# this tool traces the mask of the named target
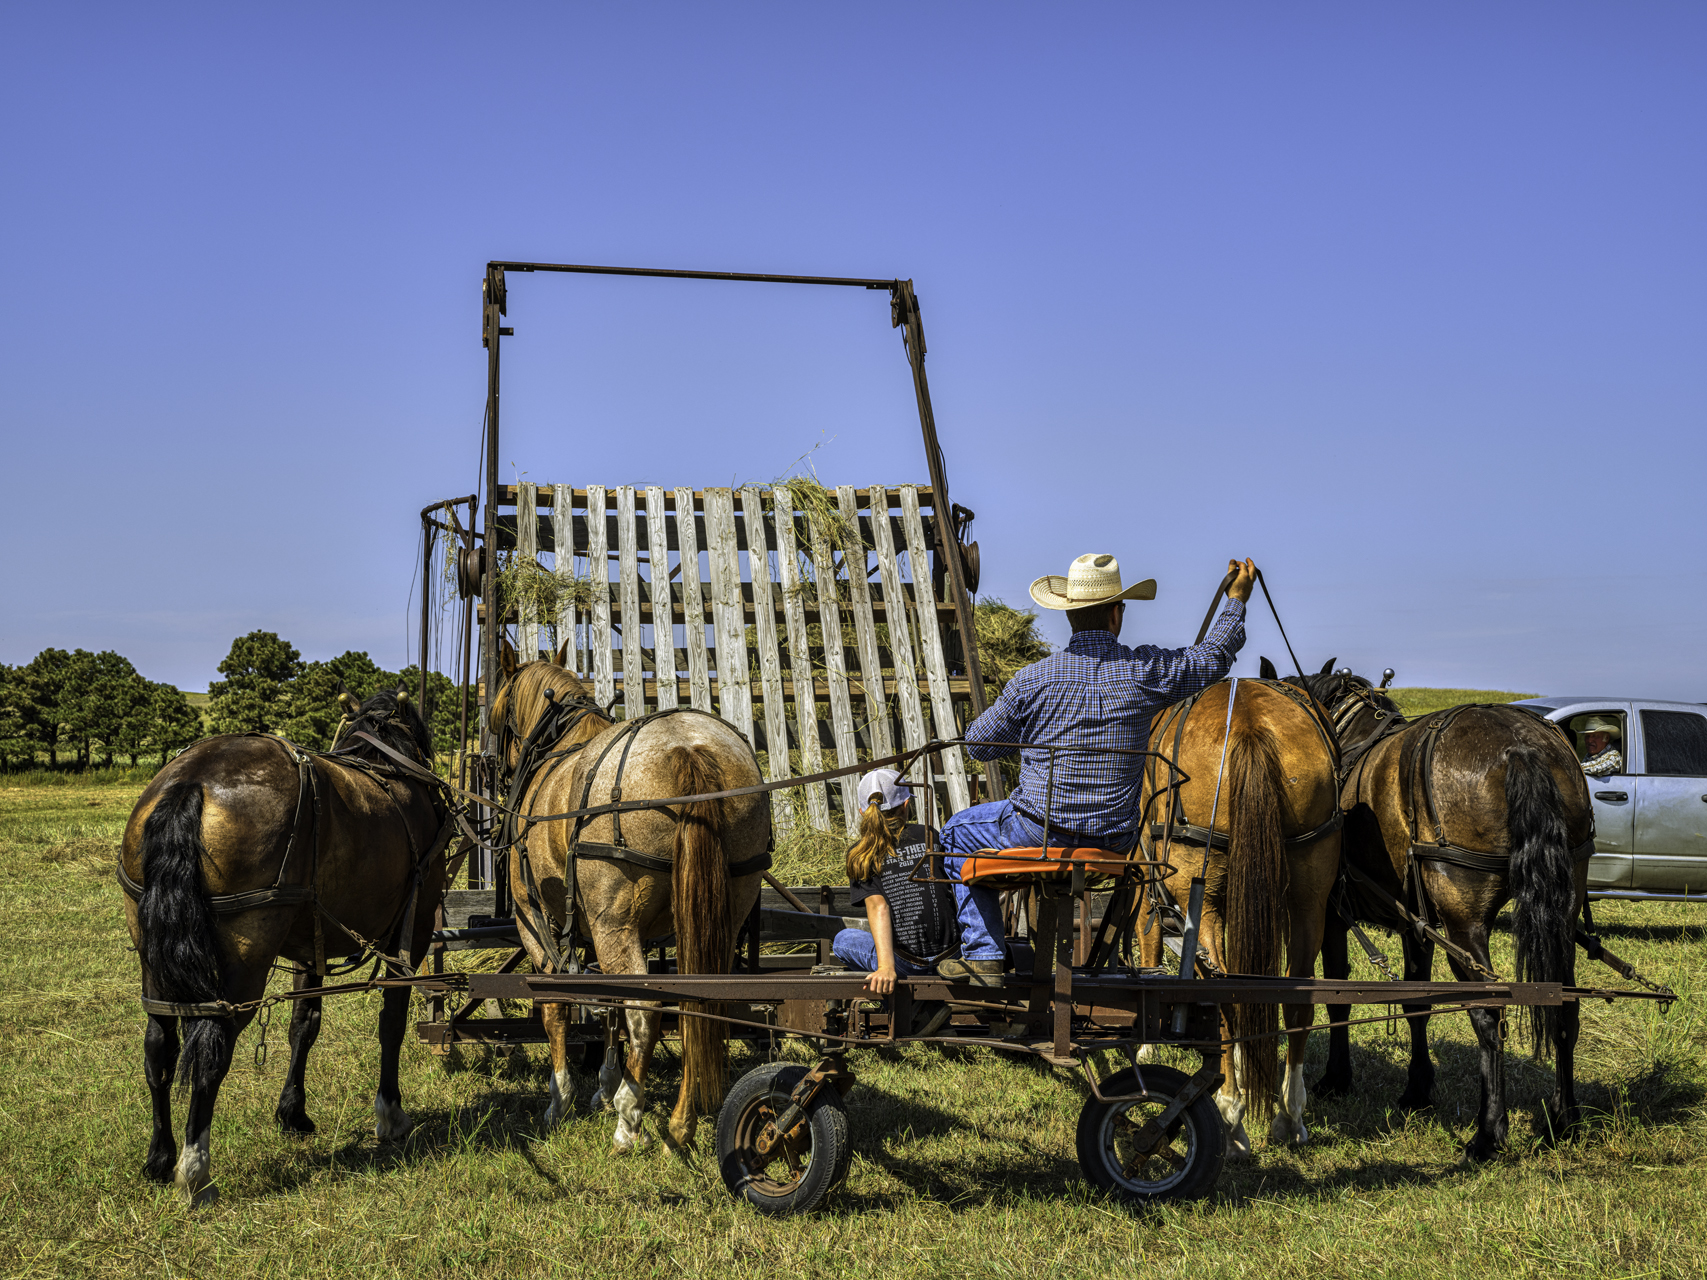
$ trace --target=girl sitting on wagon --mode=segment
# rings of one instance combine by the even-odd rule
[[[835,938],[831,948],[838,960],[852,968],[871,971],[866,989],[885,998],[893,992],[897,977],[934,973],[936,962],[957,949],[956,908],[948,885],[943,880],[940,855],[935,866],[921,866],[937,848],[937,832],[911,820],[912,793],[895,769],[881,768],[862,776],[855,791],[862,808],[858,838],[846,855],[852,905],[864,904],[870,931],[844,928]],[[938,1000],[917,1004],[910,1035],[929,1036],[938,1031],[950,1016],[949,1006]]]

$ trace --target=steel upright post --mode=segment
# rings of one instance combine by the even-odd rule
[[[912,371],[927,463],[933,490],[934,541],[936,553],[945,558],[949,588],[953,599],[974,717],[986,709],[977,648],[973,606],[967,592],[947,484],[945,464],[936,431],[925,366],[926,345],[918,301],[910,280],[897,280],[892,287],[892,324],[903,329],[906,351]],[[983,768],[989,798],[1000,799],[1006,794],[997,765],[987,762]],[[938,729],[952,729],[958,733],[958,727],[946,726]],[[915,583],[921,568],[915,566]]]

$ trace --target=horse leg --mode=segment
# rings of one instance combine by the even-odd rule
[[[645,1077],[661,1028],[661,1014],[655,1006],[627,1009],[626,1015],[630,1041],[630,1050],[621,1079],[614,1092],[612,1104],[618,1118],[613,1140],[616,1151],[623,1152],[642,1147],[651,1141],[642,1129],[642,1118],[645,1107]]]
[[[1543,1118],[1547,1142],[1555,1142],[1566,1137],[1582,1123],[1574,1086],[1574,1051],[1580,1028],[1580,1002],[1568,1001],[1560,1007],[1553,1047],[1555,1055],[1555,1089],[1553,1097],[1544,1109]],[[1574,955],[1564,976],[1566,984],[1575,984]]]
[[[398,1067],[401,1047],[406,1031],[412,989],[406,987],[385,988],[379,1024],[380,1056],[380,1076],[374,1104],[376,1123],[376,1136],[382,1140],[399,1140],[406,1136],[413,1126],[412,1120],[402,1108],[398,1076]]]
[[[1428,1005],[1406,1004],[1404,1008],[1411,1041],[1411,1052],[1406,1087],[1395,1104],[1402,1110],[1421,1110],[1430,1105],[1435,1074],[1427,1041]],[[1406,930],[1402,936],[1405,981],[1426,981],[1431,977],[1435,945],[1429,940],[1418,940],[1413,932]]]
[[[1327,1063],[1323,1076],[1318,1080],[1315,1091],[1320,1098],[1337,1098],[1350,1096],[1354,1089],[1354,1076],[1351,1059],[1349,1026],[1330,1025]],[[1321,949],[1321,970],[1324,978],[1342,980],[1349,978],[1348,924],[1337,911],[1331,911],[1326,922]],[[1343,1024],[1349,1019],[1351,1005],[1329,1005],[1325,1008],[1329,1024]]]
[[[322,1017],[322,998],[312,997],[293,1001],[288,1035],[291,1053],[287,1075],[275,1112],[275,1120],[284,1133],[306,1137],[316,1132],[316,1126],[306,1114],[304,1085],[307,1058],[319,1034]],[[322,985],[322,978],[306,965],[297,965],[292,986],[297,991],[316,989]]]
[[[172,1181],[177,1149],[172,1132],[171,1111],[171,1088],[174,1078],[180,1046],[177,1017],[150,1014],[145,1034],[144,1057],[145,1078],[151,1095],[153,1115],[153,1131],[144,1166],[144,1176],[155,1182],[164,1183]]]
[[[1289,977],[1309,979],[1313,974],[1324,936],[1328,892],[1339,862],[1338,842],[1334,839],[1295,868],[1288,897],[1287,972]],[[1280,1105],[1270,1129],[1270,1142],[1304,1144],[1310,1139],[1303,1117],[1307,1098],[1304,1069],[1307,1045],[1314,1014],[1314,1004],[1284,1004],[1282,1013],[1287,1032],[1286,1069],[1280,1092]]]
[[[1470,1009],[1470,1017],[1477,1036],[1481,1069],[1481,1099],[1476,1122],[1476,1131],[1465,1146],[1465,1157],[1478,1162],[1489,1159],[1505,1146],[1508,1123],[1505,1096],[1504,1047],[1504,1019],[1502,1009]],[[1491,971],[1486,927],[1479,924],[1471,929],[1452,929],[1449,935],[1455,943],[1470,953],[1479,964]],[[1471,981],[1479,977],[1452,958],[1451,966],[1460,981]]]
[[[193,1209],[211,1203],[218,1197],[211,1176],[211,1123],[220,1087],[230,1065],[233,1047],[241,1027],[232,1018],[187,1018],[181,1064],[190,1091],[184,1146],[175,1166],[175,1182]]]
[[[1230,1159],[1241,1160],[1251,1157],[1251,1145],[1243,1120],[1246,1107],[1243,1084],[1246,1075],[1245,1064],[1249,1051],[1248,1045],[1235,1044],[1223,1050],[1221,1065],[1223,1080],[1215,1099],[1228,1133],[1228,1155]],[[1205,897],[1199,938],[1216,968],[1224,972],[1227,968],[1223,943],[1224,924],[1220,913]],[[1222,1034],[1225,1039],[1231,1039],[1232,1031],[1223,1014]]]
[[[574,1081],[568,1066],[567,1031],[571,1015],[571,1006],[560,1002],[541,1002],[540,1008],[551,1059],[550,1099],[543,1116],[543,1122],[548,1129],[570,1117],[574,1109]]]

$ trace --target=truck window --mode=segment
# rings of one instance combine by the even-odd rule
[[[1641,713],[1646,757],[1646,773],[1659,775],[1707,777],[1707,717],[1693,713],[1644,709]]]

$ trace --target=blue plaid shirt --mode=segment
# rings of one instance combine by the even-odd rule
[[[967,752],[981,762],[1012,755],[1015,748],[984,744],[1001,743],[1145,749],[1153,714],[1225,678],[1244,641],[1244,603],[1230,599],[1201,644],[1167,651],[1153,646],[1127,647],[1105,630],[1074,632],[1066,648],[1016,673],[996,701],[966,730]],[[1009,798],[1025,813],[1041,820],[1050,795],[1050,823],[1093,838],[1133,832],[1140,817],[1141,776],[1146,757],[1090,753],[1060,754],[1056,761],[1052,794],[1049,789],[1049,751],[1022,750],[1020,782]]]

